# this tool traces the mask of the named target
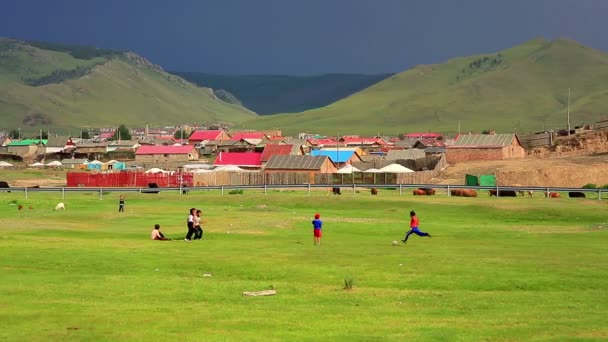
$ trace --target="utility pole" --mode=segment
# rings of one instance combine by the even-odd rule
[[[571,127],[570,120],[570,100],[571,92],[569,87],[568,90],[568,97],[567,114],[567,120],[568,136],[570,136]]]

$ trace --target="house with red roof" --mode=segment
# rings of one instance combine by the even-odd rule
[[[236,166],[247,169],[259,169],[262,165],[261,161],[262,153],[260,152],[220,152],[215,159],[214,166]]]
[[[435,139],[435,140],[441,137],[442,137],[442,135],[438,133],[426,132],[416,132],[412,133],[409,133],[404,135],[405,138],[411,138],[424,139],[422,138],[429,139],[427,138]]]
[[[267,144],[264,148],[262,153],[261,160],[262,164],[264,164],[274,155],[291,155],[295,145],[287,144]]]
[[[193,145],[205,141],[212,141],[229,140],[230,136],[226,132],[222,130],[200,130],[192,133],[188,139],[189,144]]]
[[[265,133],[261,132],[239,132],[241,133],[236,133],[231,135],[231,140],[237,140],[235,141],[242,140],[253,140],[258,139],[263,140],[267,139],[267,137]]]
[[[199,154],[193,145],[173,146],[156,146],[142,145],[137,150],[135,154],[135,161],[141,163],[152,163],[156,164],[161,163],[169,163],[186,162],[199,159]]]

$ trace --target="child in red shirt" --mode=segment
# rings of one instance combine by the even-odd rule
[[[418,229],[419,221],[414,211],[411,211],[410,214],[411,219],[410,222],[410,229],[405,236],[404,240],[401,242],[406,243],[408,239],[411,234],[415,234],[419,236],[426,236],[431,237],[430,233],[423,232]]]

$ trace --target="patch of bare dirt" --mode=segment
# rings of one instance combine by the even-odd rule
[[[608,154],[597,154],[591,155],[545,158],[527,158],[519,160],[477,161],[455,164],[448,167],[437,183],[442,184],[464,184],[465,174],[479,175],[484,174],[495,174],[498,184],[503,186],[510,185],[549,187],[581,187],[586,184],[591,183],[601,186],[608,183]]]
[[[48,187],[62,187],[66,186],[66,180],[48,179],[43,178],[39,179],[16,180],[11,182],[11,186],[16,187],[29,187],[33,186]]]

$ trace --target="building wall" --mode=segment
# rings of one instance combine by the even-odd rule
[[[448,148],[446,154],[447,159],[448,163],[452,164],[462,162],[477,160],[499,160],[506,159],[505,155],[504,148],[496,147],[498,148]]]
[[[35,145],[30,145],[28,146],[8,146],[8,153],[10,153],[21,156],[31,155],[35,155],[38,147]]]
[[[198,152],[193,152],[187,155],[185,154],[167,154],[139,155],[135,155],[136,162],[141,163],[151,164],[158,163],[166,163],[187,162],[193,160],[198,160]]]

